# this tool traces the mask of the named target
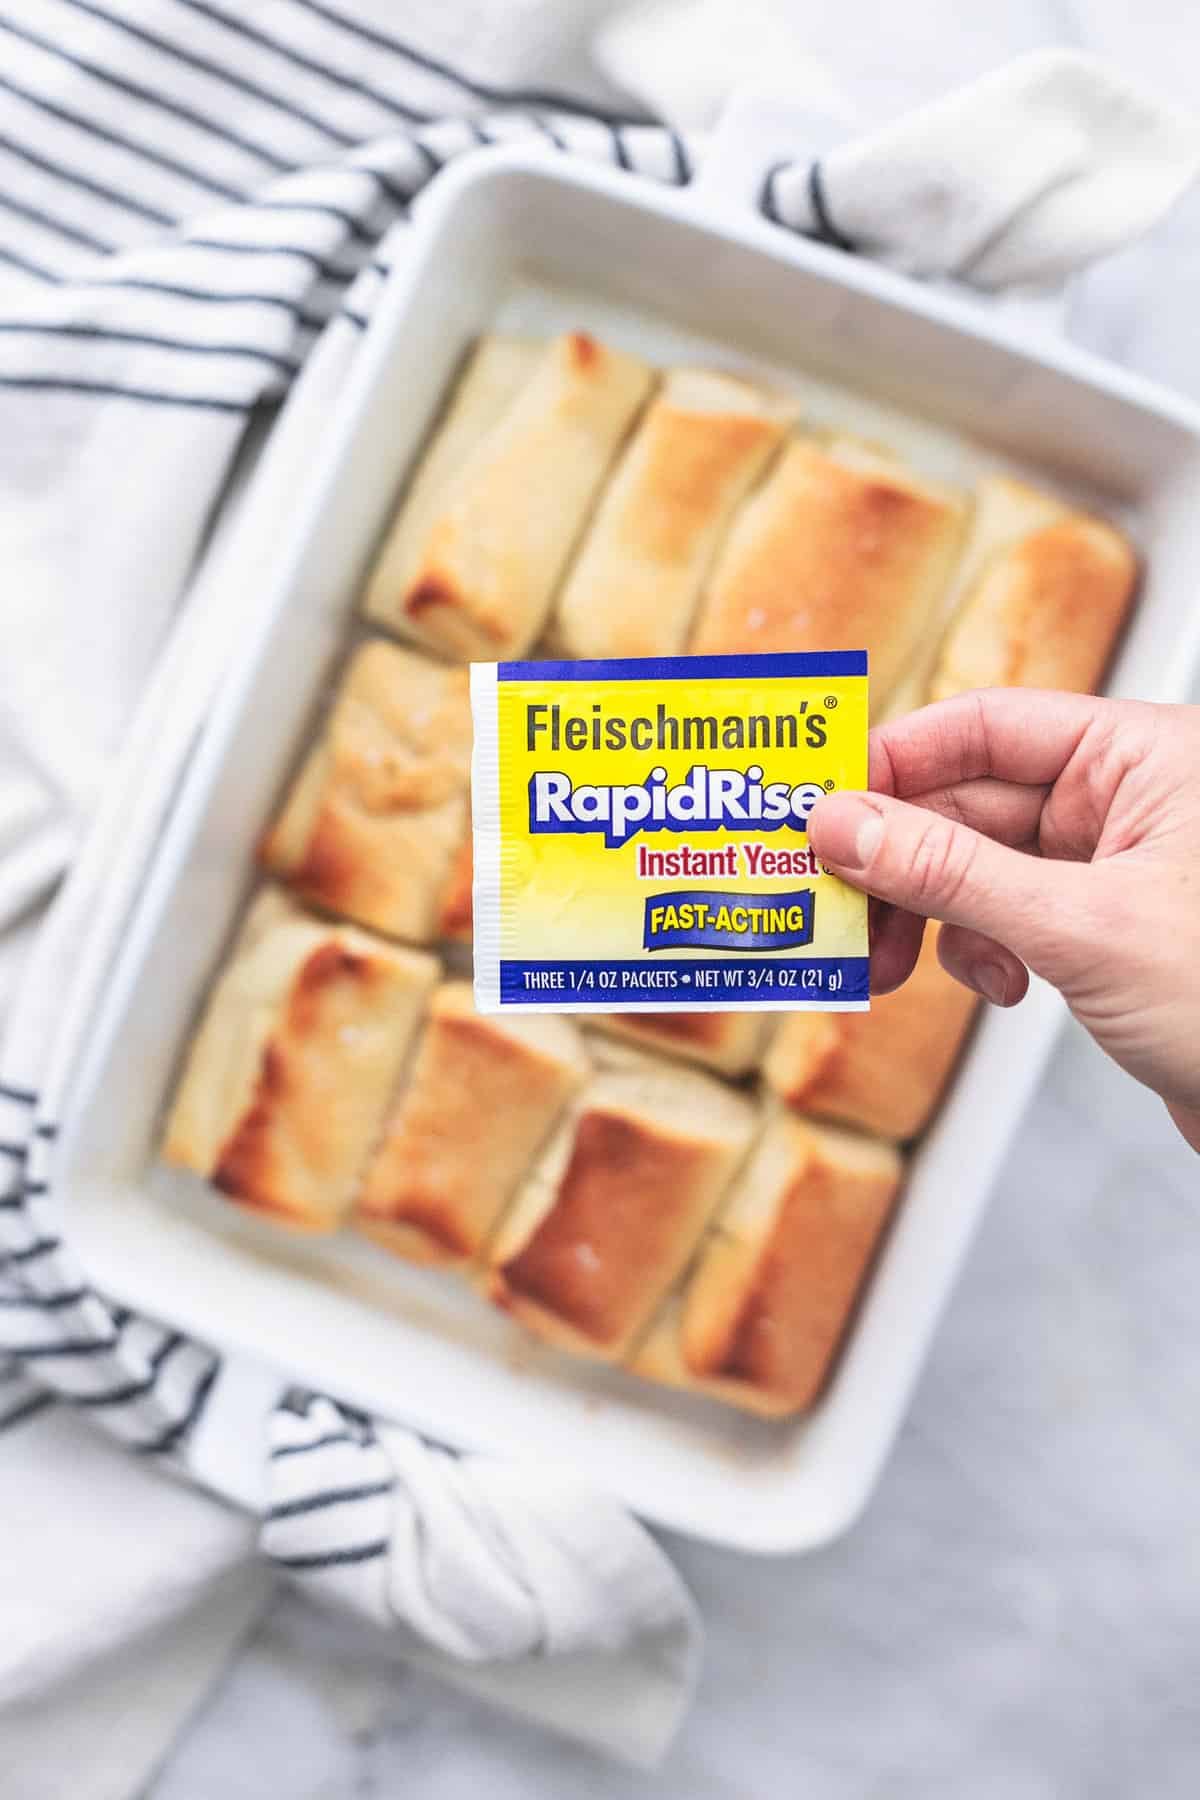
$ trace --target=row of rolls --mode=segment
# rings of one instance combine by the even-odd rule
[[[163,1152],[240,1204],[303,1231],[356,1230],[407,1260],[451,1266],[546,1342],[769,1416],[799,1412],[819,1399],[901,1187],[904,1151],[932,1117],[971,1025],[975,1002],[942,971],[929,936],[911,981],[863,1014],[669,1014],[483,1017],[434,951],[471,939],[470,717],[466,661],[543,651],[567,658],[867,647],[875,717],[981,685],[1095,686],[1135,593],[1137,559],[1118,529],[1006,476],[985,476],[970,496],[929,480],[883,449],[828,432],[804,435],[791,400],[723,373],[681,368],[664,373],[578,332],[544,343],[490,335],[476,344],[384,536],[364,589],[366,621],[387,631],[354,650],[319,730],[259,847],[271,883],[256,898],[208,997],[170,1112]]]
[[[260,891],[210,996],[167,1123],[164,1156],[199,1173],[238,1204],[286,1227],[319,1234],[350,1228],[409,1261],[455,1269],[544,1342],[768,1415],[797,1412],[818,1397],[901,1183],[902,1155],[893,1141],[791,1111],[766,1089],[724,1080],[564,1015],[479,1015],[468,982],[447,977],[434,955],[304,910],[280,888]],[[866,1067],[851,1050],[829,1088],[851,1116]],[[859,1030],[872,1015],[845,1014],[835,1019]]]

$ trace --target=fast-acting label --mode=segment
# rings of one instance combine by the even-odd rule
[[[838,652],[560,662],[516,662],[472,665],[475,992],[480,1010],[582,1011],[861,1010],[868,1007],[867,899],[824,870],[807,844],[808,815],[822,793],[866,787],[868,706],[866,653]]]

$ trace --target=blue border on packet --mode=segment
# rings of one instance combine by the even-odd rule
[[[776,959],[750,965],[727,958],[716,960],[655,960],[651,965],[644,959],[500,960],[499,993],[501,1005],[573,1004],[585,1009],[594,1004],[600,1010],[621,1010],[621,1000],[638,1000],[644,1010],[665,1010],[678,1003],[701,1009],[714,1002],[735,1000],[748,1011],[765,1001],[780,1006],[810,1004],[820,998],[845,1006],[869,1000],[869,958],[863,957]]]
[[[775,678],[865,677],[868,673],[867,654],[862,651],[833,651],[829,652],[788,652],[608,659],[573,661],[509,661],[496,664],[498,681],[541,681],[668,680]]]

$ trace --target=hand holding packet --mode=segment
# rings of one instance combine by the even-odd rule
[[[866,1010],[869,1001],[866,898],[823,870],[807,843],[807,817],[821,793],[866,786],[868,705],[865,651],[472,664],[475,995],[480,1011]]]

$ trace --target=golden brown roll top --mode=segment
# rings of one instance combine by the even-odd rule
[[[607,485],[556,607],[554,642],[567,655],[584,658],[670,655],[681,653],[705,573],[733,513],[780,444],[796,410],[781,399],[733,378],[693,368],[670,371]]]
[[[767,1084],[784,1102],[800,1111],[840,1120],[899,1142],[913,1137],[924,1127],[944,1091],[975,1013],[977,998],[943,970],[936,954],[936,928],[928,928],[914,972],[899,990],[873,999],[869,1013],[799,1014],[785,1016],[767,1051],[763,1066]]]
[[[677,1011],[658,1013],[620,1014],[596,1014],[588,1017],[589,1028],[696,1063],[733,1078],[745,1074],[756,1064],[766,1033],[765,1021],[754,1013]]]
[[[393,946],[351,926],[323,922],[308,916],[272,889],[257,899],[212,993],[188,1056],[167,1128],[164,1156],[205,1176],[232,1198],[301,1230],[330,1231],[339,1225],[376,1138],[438,968],[432,958]]]
[[[744,504],[725,541],[701,603],[689,649],[699,654],[813,649],[868,649],[873,704],[881,703],[905,667],[946,586],[961,539],[964,510],[959,496],[852,440],[842,438],[824,446],[803,439],[790,443],[760,489]]]
[[[474,1259],[572,1096],[582,1085],[590,1065],[580,1034],[569,1019],[555,1015],[479,1016],[466,982],[448,982],[436,991],[407,1084],[368,1170],[354,1215],[357,1228],[387,1247],[415,1261],[454,1263]]]
[[[976,687],[1027,686],[1093,691],[1098,685],[1132,601],[1138,575],[1136,555],[1120,531],[1008,477],[996,476],[981,480],[973,522],[960,571],[955,609],[932,679],[930,697],[935,701]]]
[[[630,1054],[627,1063],[600,1071],[571,1109],[503,1221],[488,1254],[490,1297],[545,1340],[607,1361],[622,1358],[682,1269],[749,1145],[755,1123],[754,1110],[745,1100],[700,1074],[655,1064]]]
[[[367,582],[363,604],[368,617],[393,630],[404,630],[404,596],[414,582],[430,531],[437,520],[439,506],[457,475],[497,425],[534,372],[544,352],[544,344],[500,333],[482,336],[469,355],[453,393],[403,493],[400,505],[384,536]]]
[[[303,899],[397,937],[424,944],[437,934],[469,833],[468,786],[472,735],[467,670],[436,664],[417,653],[376,639],[355,653],[320,738],[298,775],[279,817],[263,839],[259,857]]]
[[[824,1386],[900,1186],[902,1164],[894,1146],[780,1114],[768,1124],[725,1205],[706,1234],[681,1292],[669,1300],[631,1361],[636,1373],[768,1415],[786,1414],[812,1406]]]
[[[543,627],[557,586],[623,440],[652,386],[652,371],[643,363],[576,331],[550,342],[495,422],[425,506],[424,496],[434,479],[419,477],[413,493],[421,502],[416,526],[400,518],[401,550],[413,539],[413,554],[391,551],[388,568],[404,563],[397,585],[382,564],[370,580],[366,603],[369,616],[454,658],[506,658],[526,651]]]

